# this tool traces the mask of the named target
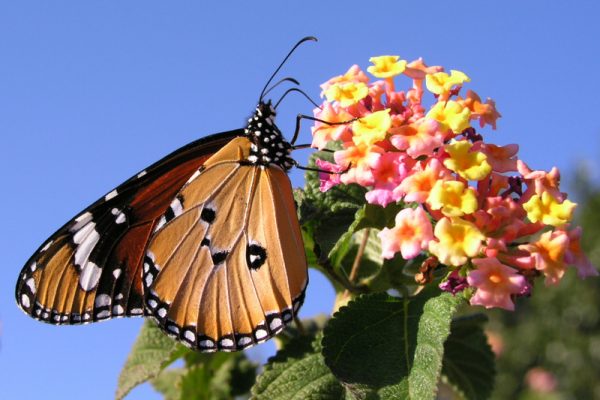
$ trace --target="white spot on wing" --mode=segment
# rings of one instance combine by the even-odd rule
[[[100,307],[109,306],[111,303],[111,297],[107,294],[101,294],[97,296],[95,300],[95,305],[96,307]]]
[[[184,337],[191,342],[194,342],[195,340],[195,335],[192,331],[186,330],[184,334]]]
[[[141,172],[137,174],[137,178],[140,178],[147,174],[146,170],[145,170],[141,171]]]
[[[26,282],[26,284],[30,289],[33,294],[37,293],[36,292],[36,289],[35,282],[34,278],[29,278]]]
[[[124,312],[124,308],[120,305],[115,305],[113,308],[113,313],[117,315],[122,315]]]
[[[40,250],[43,252],[48,250],[51,245],[52,245],[54,241],[52,240],[51,240]]]
[[[74,242],[77,246],[74,257],[75,264],[81,267],[88,259],[91,252],[97,243],[100,237],[98,233],[95,229],[95,222],[90,222],[75,233],[73,237]]]
[[[118,193],[116,189],[105,195],[105,201],[107,201],[117,196]]]
[[[119,268],[112,271],[114,272],[112,273],[115,279],[118,279],[122,272],[123,271]]]
[[[143,312],[144,311],[140,308],[134,308],[130,310],[130,314],[135,315],[141,315]]]
[[[197,178],[200,174],[200,170],[196,170],[192,176],[188,179],[187,184],[188,184]]]
[[[30,307],[30,301],[29,297],[25,294],[22,294],[21,297],[21,303],[23,307],[28,308]]]
[[[165,216],[161,216],[161,217],[154,230],[154,232],[156,232],[165,225],[166,221],[166,220]]]
[[[267,337],[267,331],[263,329],[258,329],[257,331],[256,329],[255,336],[257,340],[259,340],[263,339]]]
[[[70,229],[71,232],[75,232],[78,231],[89,222],[92,220],[92,215],[90,212],[86,212],[82,214],[75,218],[75,223]]]
[[[99,281],[102,269],[92,262],[87,262],[83,268],[80,276],[79,283],[82,289],[86,291],[90,291],[96,287]]]
[[[171,203],[170,206],[173,211],[174,216],[178,216],[182,214],[183,210],[183,206],[179,198],[175,198]]]
[[[271,330],[275,330],[281,327],[282,326],[282,322],[280,318],[274,318],[270,323],[269,327],[270,327]]]

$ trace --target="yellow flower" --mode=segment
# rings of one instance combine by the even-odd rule
[[[452,266],[460,266],[465,264],[469,257],[475,257],[480,252],[481,244],[485,237],[474,224],[457,217],[448,218],[444,217],[435,225],[434,236],[439,240],[429,242],[429,251],[437,257],[441,263]]]
[[[537,195],[533,195],[523,206],[530,221],[535,223],[538,222],[558,227],[568,223],[571,219],[575,208],[577,204],[565,199],[561,204],[548,192],[544,191],[541,196]]]
[[[472,112],[466,107],[455,101],[451,100],[446,102],[439,102],[434,105],[425,117],[434,119],[440,123],[440,130],[444,132],[450,129],[455,133],[460,133],[470,126],[469,120]]]
[[[428,74],[426,77],[426,86],[429,91],[435,94],[441,95],[446,94],[451,90],[453,86],[458,85],[462,85],[462,83],[470,81],[470,79],[467,75],[460,71],[455,70],[451,70],[451,74],[449,75],[445,72],[439,72],[432,74]]]
[[[444,166],[457,173],[463,178],[467,180],[482,180],[490,174],[491,170],[491,166],[487,161],[487,157],[484,153],[477,151],[472,152],[470,151],[472,144],[465,140],[460,141],[454,141],[446,145],[445,150],[451,157],[444,160]]]
[[[356,103],[367,96],[369,91],[367,85],[361,82],[341,82],[330,86],[325,92],[325,96],[329,102],[338,101],[342,107],[347,107]]]
[[[384,56],[372,57],[368,60],[374,64],[374,65],[367,68],[368,72],[378,78],[390,78],[397,75],[401,74],[405,70],[407,62],[404,60],[399,60],[399,56],[392,56],[386,55]]]
[[[458,181],[444,181],[438,180],[435,184],[430,193],[427,200],[432,209],[441,211],[446,217],[458,217],[467,214],[473,213],[477,208],[477,200],[475,190],[470,187],[465,187],[465,183]]]
[[[391,125],[390,109],[386,109],[384,110],[375,112],[359,119],[352,123],[353,139],[354,143],[357,145],[363,144],[368,146],[385,139],[387,132]]]

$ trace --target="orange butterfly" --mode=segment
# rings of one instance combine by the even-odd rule
[[[196,141],[176,151],[134,176],[87,208],[52,235],[27,262],[20,275],[16,289],[16,300],[21,309],[34,318],[51,324],[83,324],[112,318],[130,316],[151,316],[170,337],[194,349],[207,352],[240,350],[264,341],[281,331],[294,317],[302,303],[308,279],[306,258],[287,171],[296,164],[290,156],[295,138],[289,144],[274,123],[275,111],[270,101],[263,101],[268,85],[291,54],[303,41],[317,39],[306,37],[296,44],[266,84],[257,107],[246,128],[212,135]]]

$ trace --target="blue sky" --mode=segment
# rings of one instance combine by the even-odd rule
[[[595,1],[561,2],[536,1],[518,2],[441,1],[372,3],[350,2],[215,2],[133,0],[125,2],[0,2],[0,170],[2,180],[0,246],[4,259],[0,274],[0,392],[3,398],[111,399],[121,367],[141,325],[141,320],[119,320],[79,327],[55,327],[36,322],[19,311],[12,297],[19,270],[38,245],[72,216],[131,175],[171,151],[199,137],[241,127],[254,106],[262,86],[294,42],[306,35],[317,35],[319,42],[305,44],[285,67],[282,74],[299,79],[305,92],[317,98],[320,84],[356,62],[366,68],[370,55],[397,54],[408,60],[423,56],[426,62],[464,71],[473,79],[469,86],[482,96],[494,98],[503,117],[487,140],[501,144],[519,142],[523,159],[537,169],[561,168],[565,184],[576,163],[585,160],[597,168],[600,94],[598,44],[600,7]],[[333,293],[324,281],[313,274],[302,316],[331,310]],[[310,113],[312,106],[299,96],[290,96],[280,108],[278,123],[284,132],[292,133],[296,113]],[[131,393],[130,399],[160,398],[147,384]],[[273,349],[268,343],[255,349],[252,357],[266,357]],[[293,185],[302,186],[302,174],[292,173]],[[306,126],[301,141],[311,140]]]

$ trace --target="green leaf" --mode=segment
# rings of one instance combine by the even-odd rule
[[[434,397],[441,368],[444,348],[443,344],[450,331],[451,317],[463,298],[446,293],[440,294],[437,288],[431,286],[413,298],[405,300],[382,293],[362,296],[343,307],[335,314],[324,331],[323,350],[325,362],[332,372],[351,392],[359,397],[369,396],[375,393],[382,398],[429,399]]]
[[[244,352],[230,353],[219,352],[210,354],[191,352],[185,356],[186,368],[180,382],[181,390],[181,399],[191,400],[200,399],[225,400],[248,393],[256,377],[256,365],[248,360]]]
[[[156,324],[151,321],[146,321],[142,328],[138,337],[130,353],[120,374],[116,394],[116,400],[123,399],[133,388],[142,383],[157,376],[160,371],[182,355],[188,350],[165,335]]]
[[[330,265],[336,274],[347,277],[351,274],[359,249],[363,247],[363,252],[357,268],[358,273],[354,278],[354,283],[368,287],[371,292],[382,291],[394,288],[410,293],[418,287],[414,280],[415,271],[410,271],[406,269],[407,262],[399,254],[392,259],[386,260],[382,257],[381,243],[378,234],[382,228],[393,226],[396,214],[404,208],[404,204],[394,203],[384,208],[376,205],[366,204],[356,212],[354,221],[345,233],[341,235],[329,254]],[[407,263],[419,263],[423,259],[418,259]],[[366,234],[366,241],[363,246]]]
[[[306,336],[299,337],[288,343],[285,348],[279,351],[274,357],[270,358],[262,373],[257,379],[256,383],[252,389],[253,399],[278,400],[292,399],[339,400],[348,398],[343,388],[324,363],[320,344],[321,338],[320,334],[317,338]]]
[[[312,251],[317,258],[326,257],[339,238],[348,228],[354,220],[355,213],[364,203],[365,189],[355,184],[347,185],[338,185],[323,193],[319,190],[320,184],[317,172],[308,171],[305,175],[305,186],[301,196],[297,192],[295,198],[298,205],[298,211],[300,222],[304,230],[311,236],[313,243]],[[310,157],[309,166],[314,167],[316,158],[331,159],[331,154],[323,152],[317,152]]]
[[[150,381],[155,390],[162,394],[165,400],[178,400],[182,399],[181,394],[181,380],[186,371],[182,368],[171,369],[163,370],[158,376]]]
[[[470,316],[459,318],[452,322],[450,335],[445,344],[445,348],[442,373],[455,390],[465,398],[471,400],[486,399],[490,397],[494,385],[495,373],[495,357],[490,346],[487,341],[487,337],[483,330],[483,324],[488,320],[482,313]]]

